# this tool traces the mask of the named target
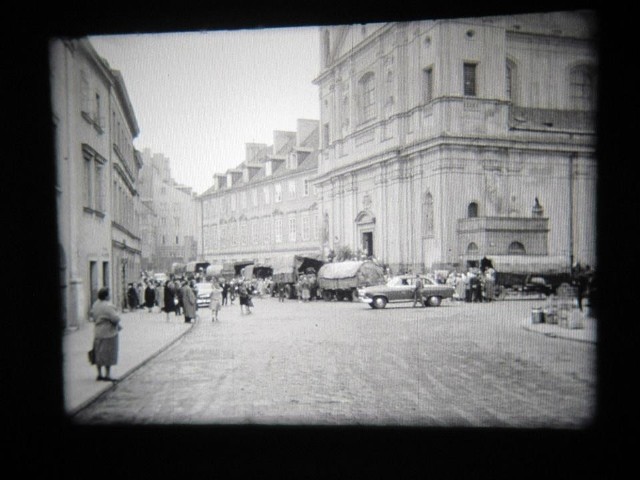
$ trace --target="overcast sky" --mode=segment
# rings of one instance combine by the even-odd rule
[[[311,82],[319,73],[319,36],[316,27],[291,27],[272,29],[153,34],[90,36],[90,41],[100,56],[107,60],[112,69],[119,70],[123,76],[140,130],[133,144],[140,151],[148,148],[169,157],[173,179],[201,193],[211,186],[213,173],[222,173],[245,160],[245,142],[273,144],[273,130],[295,131],[297,118],[320,120],[318,87]]]

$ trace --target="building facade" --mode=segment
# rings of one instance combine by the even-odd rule
[[[317,173],[317,162],[319,135],[318,120],[297,119],[297,132],[275,131],[273,145],[246,143],[246,157],[244,162],[222,174],[213,175],[214,185],[198,197],[201,209],[201,221],[202,247],[200,258],[214,264],[247,261],[268,265],[275,257],[285,255],[320,255],[320,216],[315,193],[311,182]]]
[[[329,232],[322,238],[325,251],[344,245],[363,250],[398,271],[464,267],[486,256],[505,269],[521,266],[566,269],[575,261],[595,265],[596,145],[595,123],[597,56],[593,16],[588,12],[577,12],[327,27],[320,28],[321,69],[314,82],[320,88],[321,114],[321,151],[315,183],[319,189],[318,205]]]
[[[129,213],[136,210],[137,195],[135,183],[140,163],[132,142],[139,130],[121,75],[100,58],[87,39],[59,40],[50,42],[50,74],[52,119],[55,142],[56,183],[59,239],[60,280],[63,309],[61,323],[63,328],[77,328],[87,321],[89,309],[100,287],[109,287],[116,305],[120,304],[118,297],[121,279],[118,275],[122,258],[129,258],[124,277],[133,280],[139,275],[140,255],[136,218]]]
[[[142,232],[143,270],[169,273],[173,263],[185,263],[197,260],[198,248],[198,205],[195,192],[189,187],[179,184],[172,178],[169,159],[162,154],[154,153],[149,148],[142,151],[143,166],[140,172],[139,186],[143,205],[141,223],[144,227]]]

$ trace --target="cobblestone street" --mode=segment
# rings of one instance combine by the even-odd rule
[[[382,310],[373,310],[361,302],[279,302],[273,298],[255,299],[254,313],[241,316],[238,304],[223,308],[219,323],[212,323],[209,310],[199,310],[200,320],[183,339],[130,376],[75,417],[79,423],[201,424],[387,425],[580,428],[588,426],[595,412],[596,382],[596,345],[533,334],[521,328],[532,307],[543,303],[535,300],[504,301],[487,304],[469,304],[446,301],[438,308],[411,308],[411,304],[393,304]]]

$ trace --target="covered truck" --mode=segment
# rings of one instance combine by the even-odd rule
[[[318,272],[318,282],[322,297],[327,301],[329,301],[334,298],[338,300],[352,300],[358,297],[357,288],[375,285],[379,285],[384,283],[384,273],[383,268],[371,261],[366,260],[364,261],[347,261],[324,264]]]
[[[559,256],[541,256],[537,258],[510,256],[496,256],[490,258],[484,257],[480,262],[480,269],[489,268],[495,269],[496,293],[499,298],[509,291],[525,293],[532,291],[537,291],[546,295],[553,294],[562,283],[571,284],[571,269],[566,259]]]
[[[297,298],[298,294],[296,285],[301,274],[309,275],[311,287],[311,298],[317,297],[317,284],[316,275],[318,271],[324,264],[324,262],[315,257],[298,255],[282,255],[276,257],[271,260],[272,277],[273,287],[271,291],[273,296],[277,293],[279,288],[284,288],[286,297],[291,299]]]

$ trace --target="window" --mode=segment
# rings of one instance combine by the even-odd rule
[[[305,242],[306,241],[310,239],[310,219],[308,215],[304,215],[303,217],[302,215],[302,238]]]
[[[464,94],[466,96],[476,96],[476,69],[477,65],[472,63],[464,63],[463,70]]]
[[[310,190],[310,183],[308,179],[304,179],[303,182],[303,196],[309,196]]]
[[[375,75],[371,72],[367,72],[360,80],[358,85],[359,91],[359,104],[360,122],[363,123],[375,118]]]
[[[242,192],[240,197],[241,199],[241,207],[242,209],[246,209],[247,207],[247,192],[245,191],[246,192]]]
[[[257,206],[258,204],[258,199],[257,190],[255,189],[251,191],[252,203],[253,206]]]
[[[478,204],[475,202],[471,202],[468,206],[467,217],[470,218],[474,218],[478,217]]]
[[[323,147],[328,147],[330,142],[330,132],[329,123],[325,123],[323,126]]]
[[[231,206],[231,210],[234,211],[235,211],[236,207],[236,198],[235,194],[232,194],[230,198]]]
[[[516,83],[516,67],[513,62],[508,60],[506,64],[506,93],[507,99],[514,103],[516,102],[516,93],[515,89]]]
[[[572,103],[572,107],[579,110],[590,110],[594,108],[596,102],[595,95],[596,91],[595,86],[596,80],[592,69],[587,66],[579,66],[573,68],[570,73],[570,92]]]
[[[296,185],[294,180],[290,180],[288,183],[288,186],[289,198],[295,198],[296,192]]]
[[[288,218],[288,223],[289,229],[288,227],[289,234],[288,238],[290,242],[295,242],[296,240],[296,218],[293,216]]]
[[[104,198],[104,175],[103,171],[104,169],[101,164],[95,163],[95,209],[102,212],[105,211]]]
[[[430,67],[423,70],[423,98],[425,103],[431,102],[433,98],[433,69],[434,68]]]
[[[265,205],[270,203],[270,192],[268,187],[264,187],[263,189]]]
[[[248,225],[246,220],[243,220],[240,224],[240,230],[241,228],[240,237],[240,241],[242,245],[244,245],[248,244]]]
[[[523,244],[519,242],[515,241],[517,242],[512,242],[508,247],[508,249],[507,254],[512,255],[522,255],[526,254],[525,248]]]
[[[323,46],[324,54],[323,56],[324,66],[327,66],[329,62],[330,54],[330,34],[328,30],[325,30],[324,33]]]
[[[274,193],[275,199],[273,200],[277,203],[282,201],[282,192],[281,185],[279,184],[277,184],[274,186],[275,190],[275,195]]]
[[[80,73],[81,77],[81,112],[88,114],[90,109],[89,100],[89,91],[90,87],[87,73],[83,69]]]
[[[275,239],[275,243],[281,243],[282,241],[282,219],[279,217],[275,219],[274,225],[274,229],[275,235],[274,233]]]
[[[101,110],[101,100],[100,95],[96,92],[95,99],[95,104],[94,121],[98,126],[102,127]]]
[[[433,200],[432,196],[430,192],[426,192],[423,197],[423,216],[422,233],[423,237],[429,237],[433,236],[434,232],[434,211]]]
[[[253,219],[250,226],[251,232],[251,243],[255,246],[258,242],[258,235],[257,226],[256,224],[257,220]]]
[[[270,241],[270,236],[271,238],[270,231],[270,227],[271,223],[269,218],[265,218],[263,221],[263,243],[268,244]]]
[[[84,185],[83,194],[83,206],[94,211],[104,212],[105,208],[105,199],[104,184],[105,180],[104,167],[106,160],[98,155],[90,146],[82,144],[82,152],[84,161],[83,168],[83,181]]]
[[[467,250],[467,254],[471,255],[473,254],[477,254],[479,249],[478,248],[477,244],[473,242],[472,242],[468,244]]]
[[[176,235],[175,239],[176,241],[176,245],[179,245],[179,236]]]
[[[83,192],[83,202],[84,206],[90,208],[92,207],[93,189],[93,181],[92,177],[93,163],[92,159],[85,157],[84,161],[83,176],[84,187]]]

